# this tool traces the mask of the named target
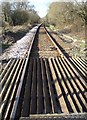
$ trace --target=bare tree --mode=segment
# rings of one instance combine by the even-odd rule
[[[86,26],[87,24],[87,1],[85,0],[84,0],[80,3],[81,2],[77,2],[77,0],[75,0],[75,1],[77,5],[77,9],[75,10],[77,10],[77,14],[80,16],[83,21],[85,21]]]

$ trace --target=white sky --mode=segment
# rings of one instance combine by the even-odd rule
[[[35,9],[38,13],[41,18],[45,16],[47,13],[48,8],[49,4],[55,1],[62,1],[60,2],[65,1],[75,1],[73,0],[11,0],[12,1],[16,1],[14,2],[20,1],[18,2],[25,1],[25,2],[28,1],[33,5],[35,6]],[[0,0],[1,1],[6,1],[4,2],[11,1],[9,0]],[[81,1],[83,0],[79,0],[77,1]]]
[[[38,13],[40,17],[44,17],[46,15],[49,4],[54,0],[29,0],[31,3],[32,4],[35,6],[35,9]]]

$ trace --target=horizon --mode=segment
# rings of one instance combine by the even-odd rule
[[[30,2],[30,5],[34,5],[34,7],[40,17],[41,18],[45,17],[49,8],[49,5],[53,2],[72,2],[76,0],[12,0],[11,2],[27,2],[25,1]],[[9,2],[11,1],[9,0],[0,0],[0,2]],[[83,0],[78,0],[76,1],[80,2]]]

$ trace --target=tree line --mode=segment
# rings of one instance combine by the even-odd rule
[[[43,19],[43,20],[45,23],[46,24],[50,24],[54,26],[59,28],[60,26],[62,29],[62,25],[63,27],[66,26],[73,25],[73,27],[75,27],[77,31],[83,27],[83,26],[87,26],[87,1],[79,2],[76,1],[76,0],[73,2],[54,2],[49,5],[48,13],[47,14]]]
[[[4,22],[4,21],[10,24],[11,25],[15,25],[13,26],[17,25],[21,25],[27,22],[31,24],[34,24],[39,22],[40,18],[36,11],[34,10],[34,6],[29,4],[31,3],[29,2],[12,2],[14,3],[6,2],[2,2],[1,4],[2,10],[2,14],[3,18],[2,16],[2,22]]]

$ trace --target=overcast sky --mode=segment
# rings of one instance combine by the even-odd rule
[[[65,1],[75,1],[73,0],[11,0],[11,1],[16,1],[17,2],[18,1],[22,2],[20,1],[28,1],[33,5],[35,6],[35,9],[38,13],[40,17],[44,17],[47,13],[48,8],[49,4],[55,1],[62,1],[60,2]],[[1,1],[6,1],[6,2],[10,0],[0,0]],[[83,0],[79,0],[77,1],[81,1]]]

